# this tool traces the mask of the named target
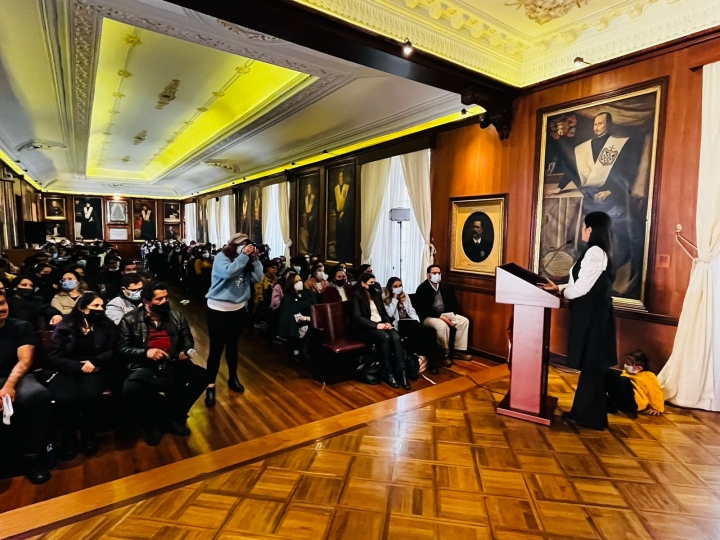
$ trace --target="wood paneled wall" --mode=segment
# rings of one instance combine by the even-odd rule
[[[692,70],[709,50],[714,50],[720,61],[720,36],[711,42],[639,60],[632,64],[550,87],[528,92],[515,102],[513,129],[508,140],[500,141],[493,127],[483,130],[477,125],[438,134],[432,162],[432,182],[433,242],[438,249],[436,260],[446,271],[448,267],[448,214],[450,197],[502,193],[509,193],[507,248],[507,259],[529,268],[533,208],[535,204],[534,175],[538,110],[663,77],[669,80],[665,136],[653,229],[657,233],[652,278],[647,288],[646,305],[651,313],[678,318],[680,313],[693,261],[674,243],[675,224],[682,224],[685,236],[694,240],[701,123],[702,70]],[[494,355],[507,356],[506,330],[511,311],[509,306],[495,305],[492,280],[448,277],[447,281],[456,284],[463,311],[472,319],[472,347]],[[650,354],[656,369],[662,366],[671,353],[676,326],[618,316],[618,350],[621,354],[633,348],[641,348]],[[554,312],[550,350],[560,354],[565,354],[567,334],[567,309]],[[669,265],[657,266],[656,261],[665,256],[669,256]]]

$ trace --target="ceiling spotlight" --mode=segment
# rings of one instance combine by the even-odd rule
[[[467,115],[467,110],[463,108],[461,111],[462,116],[463,115]]]
[[[586,61],[583,57],[576,57],[573,62],[575,68],[578,69],[583,68],[587,66],[591,66],[592,64],[591,63]]]
[[[404,57],[405,56],[409,56],[413,53],[414,49],[412,44],[408,38],[406,38],[402,45],[402,49]]]
[[[291,166],[295,166],[296,162],[292,162],[291,165]]]
[[[485,129],[491,125],[491,122],[488,114],[487,113],[483,113],[478,116],[478,118],[479,124],[481,129]]]
[[[328,150],[323,150],[323,154],[328,154],[329,153]]]

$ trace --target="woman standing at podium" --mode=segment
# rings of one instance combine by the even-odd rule
[[[612,304],[612,287],[614,276],[611,256],[612,247],[611,219],[605,212],[593,212],[585,216],[581,239],[589,246],[571,269],[569,283],[559,286],[550,281],[540,285],[543,289],[561,294],[570,301],[570,323],[568,341],[567,366],[582,370],[571,411],[562,416],[566,422],[601,431],[608,426],[604,377],[604,371],[617,363],[615,332]]]

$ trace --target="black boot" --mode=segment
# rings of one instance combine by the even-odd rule
[[[206,394],[205,401],[206,407],[214,407],[216,403],[216,388],[214,387],[208,387],[206,390]]]
[[[148,446],[156,446],[162,441],[163,433],[157,428],[146,429],[145,436],[145,441]]]
[[[90,431],[83,432],[81,437],[82,445],[82,451],[84,455],[88,457],[93,456],[97,454],[99,450],[95,432],[88,430]]]
[[[173,420],[168,423],[167,428],[167,432],[180,437],[186,437],[190,435],[190,430],[186,424],[186,420]]]
[[[236,374],[229,377],[228,383],[228,387],[235,392],[240,393],[244,392],[245,388],[240,382]]]
[[[71,461],[76,457],[78,452],[77,447],[77,433],[73,430],[63,430],[62,445],[58,456],[61,461]]]
[[[392,388],[396,389],[399,388],[399,385],[394,377],[392,373],[387,373],[384,379],[387,384]]]
[[[407,391],[411,390],[411,386],[407,378],[405,371],[401,371],[398,378],[399,383],[402,388]]]
[[[42,484],[48,481],[52,476],[45,466],[44,455],[36,454],[29,454],[25,456],[26,466],[26,476],[30,482],[36,485]]]

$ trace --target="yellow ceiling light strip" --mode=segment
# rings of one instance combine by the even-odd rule
[[[333,158],[353,153],[363,149],[410,135],[436,127],[466,119],[483,113],[486,109],[477,106],[466,109],[465,114],[461,112],[455,113],[402,130],[363,141],[309,157],[297,160],[292,164],[280,166],[247,176],[240,176],[229,182],[188,195],[190,196],[202,195],[255,180],[279,174]]]
[[[42,186],[37,182],[26,172],[19,167],[15,161],[6,154],[0,148],[0,161],[5,162],[3,163],[17,174],[21,175],[35,188],[43,192]]]

